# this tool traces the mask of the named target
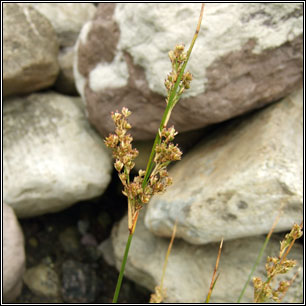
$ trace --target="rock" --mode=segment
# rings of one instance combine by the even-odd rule
[[[3,248],[3,273],[2,277],[3,285],[3,302],[8,303],[12,302],[20,295],[22,288],[22,278],[25,268],[25,262],[24,239],[22,231],[14,212],[7,204],[3,203]]]
[[[89,20],[93,17],[96,12],[96,7],[91,3],[31,3],[30,5],[33,7],[48,19],[54,28],[59,40],[60,46],[64,48],[74,46],[80,31],[83,25]]]
[[[75,83],[73,72],[74,47],[68,47],[66,48],[61,50],[61,51],[58,57],[59,67],[60,65],[60,71],[57,79],[54,85],[55,88],[57,92],[62,93],[68,95],[78,95],[76,88]]]
[[[57,60],[58,50],[58,44],[55,32],[48,20],[33,8],[15,3],[5,3],[3,7],[3,92],[4,96],[29,93],[41,89],[49,87],[55,82],[59,69]]]
[[[8,99],[4,105],[3,132],[4,136],[3,151],[4,178],[3,183],[4,199],[15,211],[19,217],[29,217],[62,210],[81,200],[93,198],[103,193],[111,178],[112,165],[110,156],[101,139],[88,123],[83,112],[83,106],[80,98],[74,98],[50,92],[38,94],[33,94],[27,97]]]
[[[182,240],[175,239],[169,259],[164,280],[164,287],[167,291],[166,303],[204,303],[211,280],[218,252],[219,242],[205,245],[191,245]],[[219,267],[220,275],[214,288],[210,302],[215,303],[235,303],[237,300],[265,239],[264,235],[224,242]],[[125,271],[127,277],[152,291],[156,285],[160,284],[163,266],[168,246],[170,240],[158,237],[149,232],[144,225],[141,212],[130,249]],[[126,243],[128,237],[127,218],[125,218],[112,230],[112,243],[115,255],[116,265],[119,271]],[[277,256],[279,252],[279,242],[284,236],[272,236],[262,260],[254,274],[265,280],[266,276],[264,267],[267,255]],[[303,298],[302,293],[303,272],[301,271],[289,289],[283,303],[287,303],[296,298],[296,302],[302,302]],[[303,246],[296,243],[289,254],[288,258],[297,260],[298,266],[302,267],[303,259]],[[241,302],[250,304],[253,300],[253,287],[250,283]],[[295,268],[286,275],[282,275],[281,280],[290,280],[298,269]]]
[[[32,292],[36,295],[46,297],[58,297],[60,292],[60,283],[59,278],[56,272],[49,266],[42,264],[28,269],[24,275],[24,282]]]
[[[94,302],[98,291],[98,283],[96,274],[93,268],[86,264],[71,260],[68,260],[63,263],[62,268],[62,294],[63,300],[67,303],[89,303]]]
[[[107,264],[111,266],[115,266],[116,264],[113,248],[112,242],[111,238],[109,238],[105,240],[98,246],[97,250],[98,248],[99,255],[102,255]]]
[[[303,92],[300,90],[281,101],[243,118],[237,119],[222,126],[206,138],[180,161],[171,168],[170,175],[173,179],[174,184],[162,195],[154,197],[149,205],[146,217],[146,225],[153,233],[163,236],[171,236],[174,221],[178,219],[179,227],[176,235],[191,243],[202,244],[220,240],[222,236],[226,240],[268,233],[276,216],[283,204],[284,214],[276,227],[275,232],[290,230],[294,222],[300,223],[303,213],[303,111]]]
[[[49,20],[56,32],[61,49],[58,58],[60,69],[58,77],[55,83],[55,88],[58,92],[69,95],[77,95],[77,93],[74,80],[73,71],[74,45],[81,29],[84,24],[93,17],[96,11],[96,7],[91,3],[31,3],[30,5],[33,7]],[[26,6],[30,4],[22,4]]]
[[[189,63],[189,69],[194,76],[191,87],[173,111],[169,123],[181,132],[196,129],[231,118],[262,106],[285,96],[295,89],[302,80],[303,54],[303,8],[302,4],[284,3],[252,3],[206,3],[201,30]],[[165,96],[164,79],[172,68],[167,54],[177,44],[183,42],[189,44],[194,33],[200,10],[200,4],[181,3],[173,4],[119,4],[109,3],[99,5],[94,19],[83,26],[77,43],[74,70],[76,86],[87,106],[90,121],[104,137],[114,129],[109,113],[124,106],[132,111],[131,122],[133,129],[132,133],[135,140],[153,139],[159,125],[165,106]]]
[[[66,252],[72,254],[77,253],[78,249],[79,251],[80,243],[80,239],[79,234],[76,228],[74,227],[67,227],[66,229],[59,234],[59,240],[62,246],[62,247],[65,251]]]
[[[81,235],[85,235],[88,231],[90,227],[90,221],[89,223],[88,219],[82,219],[77,222],[77,224],[78,230]]]

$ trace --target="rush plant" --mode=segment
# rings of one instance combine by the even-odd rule
[[[173,127],[167,127],[167,125],[173,109],[180,99],[185,90],[189,89],[192,76],[190,72],[185,72],[186,67],[199,32],[204,10],[204,4],[202,4],[200,15],[195,33],[191,42],[189,49],[185,53],[185,47],[181,44],[177,45],[174,50],[169,52],[169,56],[172,66],[172,70],[168,75],[165,81],[165,85],[167,92],[166,107],[158,130],[155,139],[147,165],[146,170],[140,170],[137,175],[132,180],[130,176],[131,170],[135,166],[134,159],[138,156],[138,151],[132,147],[132,137],[127,131],[132,128],[126,119],[132,114],[128,109],[124,107],[121,112],[112,113],[112,118],[116,126],[115,133],[108,136],[105,140],[105,145],[112,149],[113,156],[115,160],[114,166],[118,173],[124,189],[123,194],[128,198],[128,226],[129,234],[113,300],[113,304],[117,302],[130,246],[135,229],[140,209],[147,204],[153,195],[164,191],[172,182],[167,170],[167,167],[171,162],[180,160],[182,153],[178,147],[172,143],[177,133]]]

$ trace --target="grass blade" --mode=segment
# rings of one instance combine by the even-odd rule
[[[213,274],[210,286],[209,291],[206,298],[205,303],[209,303],[211,295],[217,280],[220,274],[216,275],[218,268],[221,255],[222,248],[223,244],[223,237],[222,239],[219,248],[218,255],[216,261],[216,262]]]

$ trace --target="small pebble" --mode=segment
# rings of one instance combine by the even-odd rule
[[[36,248],[38,245],[38,240],[34,237],[30,237],[32,238],[29,238],[28,242],[31,247]]]
[[[60,283],[59,278],[56,272],[50,267],[44,264],[39,265],[31,268],[26,271],[23,277],[25,283],[32,292],[36,295],[46,297],[58,297],[60,290]]]
[[[79,220],[77,223],[78,228],[79,232],[81,235],[85,235],[86,234],[88,230],[90,225],[88,220]]]
[[[80,262],[72,260],[68,260],[62,263],[62,296],[63,300],[67,303],[91,303],[95,301],[98,291],[98,281],[95,270],[88,264],[84,264]]]
[[[59,234],[59,240],[64,250],[68,253],[74,253],[78,251],[80,245],[79,244],[79,234],[76,228],[72,227],[69,227]]]

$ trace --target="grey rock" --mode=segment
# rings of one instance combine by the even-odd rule
[[[58,50],[58,43],[56,35],[51,25],[47,19],[33,8],[15,3],[5,3],[3,6],[3,92],[4,96],[29,93],[41,89],[49,87],[55,82],[59,69],[57,60]]]
[[[107,238],[109,239],[104,240],[97,248],[99,255],[102,255],[107,264],[111,266],[115,266],[116,264],[116,262],[114,254],[112,242],[111,238]]]
[[[67,303],[89,303],[94,302],[99,289],[99,282],[95,271],[90,265],[84,264],[76,261],[70,260],[66,260],[62,265],[62,294],[63,300]]]
[[[163,302],[168,303],[203,303],[207,295],[214,269],[220,243],[214,243],[200,246],[189,244],[182,240],[175,239],[169,258],[164,280],[167,296]],[[224,241],[219,267],[219,276],[211,297],[210,303],[236,303],[265,239],[265,235],[229,241]],[[152,291],[160,283],[164,261],[170,239],[161,238],[155,236],[147,230],[143,222],[143,213],[141,212],[130,249],[125,271],[125,276]],[[303,271],[302,267],[303,259],[303,247],[296,242],[287,258],[298,260],[298,266],[287,274],[281,276],[275,283],[276,288],[280,280],[290,280],[297,271],[301,267],[297,277],[289,289],[283,302],[288,303],[296,302],[301,303],[303,299]],[[112,230],[112,243],[117,267],[119,271],[128,235],[127,219],[126,217]],[[284,236],[272,235],[261,262],[253,275],[266,280],[265,267],[266,256],[278,256],[280,246],[279,242]],[[253,303],[253,289],[252,281],[247,288],[242,303]]]
[[[52,25],[58,37],[59,42],[61,47],[66,47],[73,46],[76,40],[83,25],[89,20],[93,17],[96,12],[96,7],[91,3],[29,3],[33,7],[48,19]]]
[[[29,5],[33,7],[49,20],[55,30],[61,48],[59,53],[58,60],[60,71],[55,83],[55,88],[58,92],[69,95],[77,95],[73,74],[74,45],[81,29],[84,24],[93,17],[96,11],[96,7],[91,3],[31,3],[22,5]]]
[[[226,240],[268,233],[276,216],[283,204],[283,215],[275,228],[275,232],[289,230],[294,222],[300,223],[303,212],[303,93],[301,89],[283,100],[245,117],[237,119],[219,127],[215,132],[204,138],[202,142],[171,168],[170,175],[173,179],[173,185],[162,195],[154,196],[149,205],[146,217],[146,225],[154,234],[162,236],[171,236],[173,225],[177,218],[179,225],[177,236],[191,243],[202,244],[220,240],[222,236]]]
[[[3,301],[6,303],[11,303],[20,295],[22,288],[23,283],[22,278],[23,274],[25,270],[25,260],[24,239],[22,231],[14,212],[12,208],[7,205],[8,204],[3,203],[3,243],[2,247],[3,253],[3,270],[2,275],[3,285]]]
[[[103,193],[111,178],[110,173],[112,169],[110,154],[106,149],[103,141],[91,127],[85,117],[82,103],[80,99],[61,95],[51,92],[36,94],[21,98],[12,98],[5,101],[3,112],[3,170],[3,183],[4,199],[15,211],[19,217],[27,217],[39,215],[46,213],[59,211],[81,200],[93,198]]]
[[[26,273],[25,273],[23,278],[25,283],[32,292],[36,295],[46,297],[58,297],[60,293],[60,282],[59,278],[57,274],[52,267],[44,264],[40,264],[40,265],[27,269]]]
[[[54,85],[55,88],[57,92],[68,95],[78,95],[78,93],[76,89],[74,77],[73,72],[74,48],[72,47],[68,47],[66,48],[61,50],[61,51],[58,57],[58,61],[60,69],[60,71],[57,79]]]
[[[303,45],[303,8],[301,4],[293,3],[238,3],[206,3],[205,7],[202,28],[192,54],[188,68],[194,76],[191,87],[176,106],[170,118],[169,125],[174,125],[178,131],[182,132],[196,129],[234,117],[265,105],[285,96],[298,87],[302,80]],[[194,33],[200,10],[200,4],[184,3],[119,4],[107,3],[99,5],[95,17],[84,25],[77,42],[74,69],[76,85],[87,107],[90,121],[104,137],[114,129],[109,113],[127,106],[134,114],[130,117],[133,128],[132,134],[135,140],[144,140],[153,138],[159,125],[165,106],[166,91],[164,87],[164,80],[172,68],[167,53],[178,43],[189,44]]]

